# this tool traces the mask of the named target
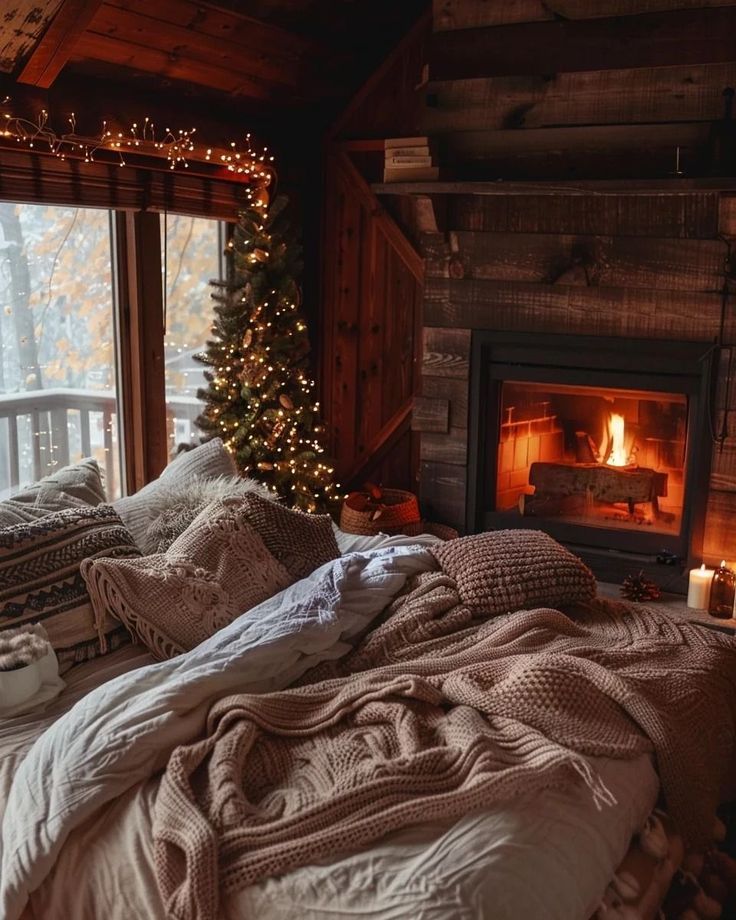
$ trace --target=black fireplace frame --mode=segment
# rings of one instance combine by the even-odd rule
[[[714,400],[716,346],[712,343],[512,332],[476,331],[472,332],[469,422],[469,450],[466,527],[468,533],[512,527],[542,529],[565,544],[595,552],[611,551],[652,557],[665,551],[691,564],[701,562],[712,448],[711,408]],[[495,510],[495,474],[500,431],[501,385],[504,380],[606,387],[686,394],[688,398],[688,414],[683,512],[679,535],[588,526],[539,517],[526,518],[512,511]]]

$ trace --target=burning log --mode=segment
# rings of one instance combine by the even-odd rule
[[[604,464],[582,464],[535,462],[530,467],[529,482],[535,489],[534,494],[524,496],[520,506],[521,513],[527,515],[558,513],[567,513],[566,506],[571,498],[596,501],[610,504],[625,503],[632,515],[638,503],[651,503],[655,517],[659,512],[658,499],[667,495],[667,474],[647,468],[611,466]],[[556,506],[559,510],[553,511]]]

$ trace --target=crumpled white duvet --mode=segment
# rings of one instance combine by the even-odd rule
[[[32,893],[50,873],[68,835],[103,806],[163,768],[173,748],[196,737],[203,730],[208,707],[216,697],[232,692],[265,692],[284,688],[318,662],[344,655],[349,642],[370,624],[412,575],[432,568],[432,558],[426,550],[416,547],[390,547],[371,554],[351,554],[332,562],[237,619],[190,653],[124,674],[91,692],[40,736],[16,772],[6,804],[0,839],[0,916],[5,920],[17,920]]]

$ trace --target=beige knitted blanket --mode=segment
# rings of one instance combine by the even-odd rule
[[[204,739],[173,752],[156,803],[154,838],[157,877],[170,917],[216,918],[219,893],[236,891],[258,880],[369,843],[394,829],[421,821],[451,817],[554,784],[585,781],[599,807],[615,804],[590,767],[588,756],[628,758],[654,750],[668,808],[692,846],[704,842],[717,802],[719,785],[733,750],[736,697],[736,643],[720,634],[667,620],[662,615],[611,602],[597,602],[568,616],[548,608],[524,611],[485,621],[474,620],[451,579],[439,571],[419,576],[353,654],[339,664],[310,675],[317,682],[274,694],[230,696],[212,706]]]

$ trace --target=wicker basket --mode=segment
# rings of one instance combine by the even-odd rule
[[[359,507],[369,497],[368,493],[350,493],[343,503],[340,520],[340,527],[344,532],[370,536],[383,532],[390,534],[405,533],[408,526],[418,524],[421,519],[417,498],[413,493],[396,489],[382,489],[381,499],[367,508]]]

